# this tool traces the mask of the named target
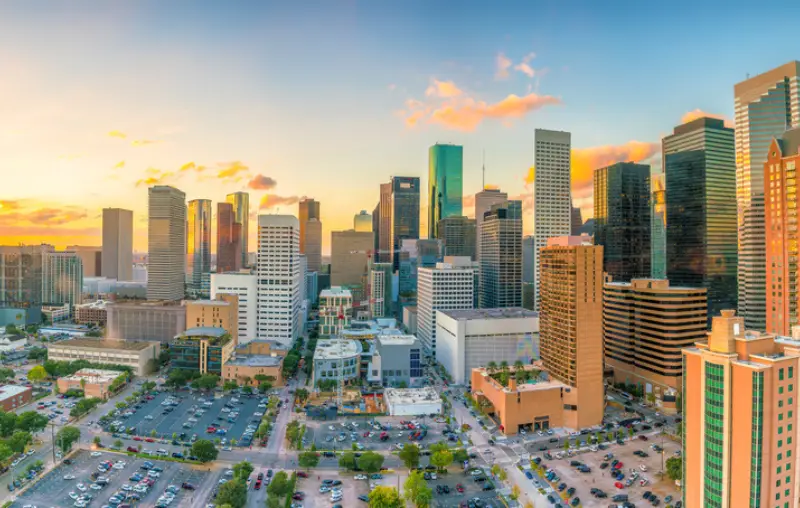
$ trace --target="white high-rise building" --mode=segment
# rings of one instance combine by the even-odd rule
[[[300,290],[301,280],[299,251],[300,223],[296,217],[289,215],[258,215],[258,245],[257,276],[258,280],[257,333],[259,338],[276,340],[289,347],[299,334]]]
[[[534,309],[539,310],[539,250],[546,246],[549,238],[571,235],[570,223],[572,207],[571,198],[571,134],[567,132],[535,129],[535,138],[533,192],[534,196],[533,215],[534,257]]]
[[[238,341],[241,345],[257,338],[257,276],[249,273],[212,273],[210,277],[210,289],[211,299],[215,300],[219,294],[233,294],[238,296]]]
[[[101,276],[122,281],[133,281],[133,211],[117,208],[104,208],[102,218],[102,233]]]
[[[745,319],[745,327],[760,330],[766,329],[766,269],[774,269],[765,265],[766,256],[764,203],[764,167],[772,139],[781,137],[785,130],[800,126],[800,61],[795,61],[750,78],[734,86],[735,107],[735,126],[738,241],[738,313]]]
[[[76,305],[81,303],[81,298],[83,286],[83,263],[78,253],[71,251],[48,251],[44,253],[42,264],[42,304],[57,305],[69,304],[71,309]]]
[[[171,186],[155,186],[148,189],[148,267],[147,300],[181,300],[184,296],[184,291],[187,243],[186,235],[187,227],[186,218],[187,212],[185,193]]]
[[[476,223],[476,261],[480,262],[481,256],[481,250],[480,239],[482,238],[481,229],[485,213],[490,211],[493,205],[501,205],[506,203],[508,199],[508,194],[497,189],[485,189],[475,194],[475,207],[474,211]]]
[[[433,267],[422,267],[418,268],[417,321],[417,335],[422,342],[426,350],[426,354],[435,358],[436,350],[436,310],[447,310],[474,309],[474,288],[475,272],[471,258],[467,257],[445,257],[443,262],[438,263]]]

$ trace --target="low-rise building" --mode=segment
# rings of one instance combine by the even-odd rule
[[[349,326],[352,313],[353,297],[350,290],[337,286],[321,291],[319,298],[319,333],[321,337],[331,336],[336,334],[340,324],[344,328]]]
[[[375,339],[376,350],[373,356],[373,365],[379,365],[382,384],[386,386],[403,387],[412,387],[422,384],[423,377],[422,354],[422,345],[418,338],[412,335],[392,334],[382,334]]]
[[[235,347],[235,342],[230,334],[225,329],[218,327],[196,327],[187,330],[181,334],[175,336],[169,347],[170,359],[172,368],[198,371],[202,374],[215,374],[221,376],[223,371],[223,365],[228,361]]]
[[[131,341],[159,341],[166,344],[176,336],[186,330],[186,312],[180,302],[168,301],[147,301],[145,302],[132,302],[116,303],[107,305],[107,336],[112,338]]]
[[[161,343],[157,342],[133,341],[126,341],[111,339],[100,339],[81,338],[67,340],[47,344],[48,354],[48,359],[56,361],[66,361],[85,360],[95,363],[102,363],[124,365],[132,368],[135,375],[140,376],[150,373],[157,364],[161,350]]]
[[[238,335],[239,329],[238,320],[239,316],[238,305],[238,295],[233,294],[219,293],[216,300],[207,300],[185,301],[187,327],[193,328],[208,327],[217,327],[226,330],[233,337],[234,344],[238,344]]]
[[[387,388],[384,392],[384,401],[387,407],[388,413],[393,416],[410,416],[440,414],[442,410],[442,400],[440,396],[433,387],[424,387],[422,388],[401,389],[395,388]]]
[[[18,385],[4,385],[0,387],[0,408],[6,412],[12,412],[18,408],[23,406],[31,401],[32,397],[32,388]]]
[[[496,308],[490,309],[444,310],[437,311],[436,323],[437,329],[436,358],[452,377],[453,384],[468,384],[473,369],[486,366],[493,362],[499,366],[503,361],[512,366],[519,360],[526,365],[539,359],[539,316],[537,312],[521,308]]]
[[[360,357],[362,350],[361,342],[357,340],[341,339],[319,339],[313,356],[313,386],[317,387],[320,381],[333,380],[339,380],[339,372],[343,367],[343,376],[346,383],[360,377]]]
[[[257,318],[257,276],[248,272],[234,273],[211,273],[211,299],[220,299],[222,294],[232,294],[238,296],[238,334],[237,343],[240,344],[248,342],[256,338]]]
[[[51,323],[58,323],[62,321],[69,321],[71,314],[71,307],[69,303],[65,303],[60,305],[45,305],[41,307],[41,312],[46,319]]]
[[[248,382],[252,386],[256,386],[260,383],[254,378],[258,375],[264,375],[271,378],[270,383],[274,386],[283,386],[284,382],[282,375],[283,360],[288,352],[287,348],[280,342],[262,339],[255,339],[243,345],[236,347],[233,354],[223,365],[223,379],[236,381],[238,383]]]
[[[57,384],[60,394],[70,390],[83,390],[85,398],[99,398],[105,400],[111,395],[111,387],[115,380],[121,376],[125,376],[124,372],[100,369],[95,369],[87,368],[78,371],[72,375],[59,378]]]
[[[105,327],[107,322],[107,311],[106,309],[108,302],[104,300],[98,300],[96,301],[82,304],[75,306],[75,312],[74,321],[79,324],[95,324],[101,327]]]
[[[28,339],[20,335],[0,333],[0,352],[5,353],[9,353],[23,350],[28,344]]]

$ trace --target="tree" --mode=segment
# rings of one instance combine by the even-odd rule
[[[28,352],[27,358],[32,361],[43,360],[47,360],[47,349],[43,347],[32,347]]]
[[[72,445],[80,439],[81,432],[79,428],[72,426],[64,426],[56,435],[56,442],[63,453],[65,453],[71,449]]]
[[[455,449],[453,452],[453,461],[457,463],[461,464],[465,461],[469,460],[469,456],[465,449],[458,448],[460,449]]]
[[[492,374],[497,371],[497,363],[494,361],[489,361],[487,365],[487,371],[491,374]]]
[[[370,451],[367,451],[357,458],[357,463],[359,468],[369,474],[376,473],[380,471],[384,461],[384,456],[378,453]]]
[[[238,384],[234,381],[230,380],[226,380],[223,384],[223,391],[229,391],[238,388]]]
[[[338,463],[339,467],[347,470],[351,470],[355,469],[356,465],[356,460],[355,456],[353,452],[344,452],[339,458]]]
[[[649,404],[654,405],[656,400],[655,394],[651,392],[646,395],[646,398]]]
[[[47,417],[35,411],[27,411],[22,413],[17,417],[16,428],[35,434],[45,429],[49,421]]]
[[[8,458],[12,456],[14,452],[11,449],[8,445],[4,443],[0,443],[0,461],[6,460]]]
[[[309,391],[303,388],[300,388],[295,391],[295,397],[302,402],[308,399],[309,395]]]
[[[97,446],[99,447],[102,446],[102,441],[100,437],[101,436],[95,436],[93,440],[93,443]]]
[[[214,389],[218,384],[220,379],[219,376],[212,374],[204,374],[197,379],[197,384],[199,388],[208,391]]]
[[[233,466],[234,478],[242,481],[246,481],[254,470],[253,466],[250,462],[246,461],[242,461]]]
[[[501,468],[497,476],[500,481],[503,482],[507,479],[507,473],[505,469]]]
[[[278,497],[284,497],[288,493],[289,487],[289,479],[287,473],[284,471],[277,471],[273,477],[267,490],[268,494]]]
[[[666,460],[666,470],[667,474],[671,480],[682,480],[682,457],[672,457]]]
[[[316,467],[320,460],[319,454],[315,450],[313,444],[311,450],[299,454],[298,459],[298,465],[306,469],[310,469]]]
[[[152,437],[156,437],[157,436],[157,432],[156,429],[152,429],[150,433],[151,438]]]
[[[520,360],[516,360],[514,363],[514,366],[515,372],[518,371],[522,371],[524,367],[524,363]]]
[[[40,382],[47,378],[48,374],[42,365],[37,365],[30,370],[27,375],[28,380],[35,383]]]
[[[491,474],[496,477],[500,474],[499,473],[501,470],[500,466],[497,464],[493,464],[491,468]]]
[[[7,413],[0,411],[0,437],[8,437],[12,435],[14,431],[17,427],[17,423],[18,417],[15,413]]]
[[[569,450],[570,446],[570,443],[568,438],[565,438],[563,445],[563,447],[565,451]]]
[[[439,451],[432,454],[430,461],[433,465],[438,467],[440,470],[445,468],[450,465],[453,461],[453,454],[449,451]]]
[[[404,484],[404,498],[412,503],[418,508],[426,508],[429,506],[433,496],[432,490],[428,485],[421,471],[412,471]]]
[[[683,422],[679,422],[676,426],[676,435],[680,437],[681,435],[682,437],[683,427]]]
[[[510,495],[511,499],[515,501],[519,498],[520,493],[520,489],[517,484],[513,485],[512,490]]]
[[[270,376],[268,376],[264,374],[256,374],[253,378],[256,382],[261,383],[270,381]]]
[[[632,426],[628,427],[628,431],[629,439],[632,439],[635,432],[634,428],[635,427]]]
[[[6,440],[6,444],[16,453],[23,453],[27,445],[32,442],[32,437],[30,433],[25,431],[15,431],[13,435]]]
[[[3,382],[8,380],[14,378],[15,374],[13,370],[13,369],[2,367],[4,368],[0,368],[0,382]]]
[[[261,382],[258,386],[258,391],[261,393],[265,393],[272,389],[273,385],[269,382],[267,381],[263,381],[265,382]]]
[[[403,462],[404,465],[409,469],[415,468],[419,466],[420,458],[420,451],[418,445],[411,443],[409,443],[404,445],[403,449],[399,453],[399,457]]]
[[[216,460],[219,452],[211,441],[204,439],[200,439],[192,444],[191,450],[191,454],[196,457],[199,461],[203,463]]]
[[[114,443],[114,448],[119,449],[121,449],[123,445],[123,443],[121,440],[117,439]]]
[[[247,502],[247,487],[244,481],[236,480],[231,480],[220,486],[217,496],[215,500],[215,504],[220,505],[229,505],[233,508],[243,508]]]
[[[378,486],[370,492],[369,495],[368,508],[405,508],[405,503],[401,498],[399,493],[396,488],[385,486]]]

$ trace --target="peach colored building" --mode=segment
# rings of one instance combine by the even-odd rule
[[[87,368],[80,370],[73,375],[62,377],[57,380],[57,384],[60,394],[72,389],[79,390],[83,390],[85,398],[95,398],[106,399],[110,394],[110,387],[114,380],[124,373],[117,371]]]
[[[800,302],[800,282],[798,278],[797,259],[800,254],[798,243],[797,218],[800,207],[798,203],[797,182],[797,167],[800,163],[800,127],[785,132],[781,139],[773,139],[764,164],[765,226],[766,246],[766,332],[786,335],[798,322],[798,306]]]
[[[552,378],[570,387],[563,391],[563,404],[565,411],[563,426],[574,429],[586,428],[603,422],[605,396],[603,378],[603,247],[592,244],[591,237],[584,236],[549,238],[547,246],[541,249],[539,254],[540,284],[540,355],[544,366]]]
[[[274,386],[283,386],[284,382],[282,375],[283,360],[288,352],[287,348],[278,342],[260,339],[256,339],[236,348],[232,356],[228,358],[223,367],[222,376],[224,380],[233,380],[240,383],[244,380],[249,380],[251,386],[258,386],[259,382],[255,379],[255,375],[265,375],[275,379],[270,383]]]
[[[221,328],[230,334],[233,339],[234,345],[238,344],[238,333],[239,329],[238,320],[238,295],[218,293],[218,299],[212,300],[205,300],[185,301],[186,317],[186,329],[206,327]]]
[[[796,383],[800,370],[800,329],[795,329],[795,339],[745,329],[744,319],[736,316],[734,310],[723,310],[720,316],[714,316],[707,341],[697,342],[694,347],[683,350],[684,373],[683,380],[683,465],[684,506],[729,508],[748,507],[798,507],[797,490],[799,463],[797,453],[798,424]]]

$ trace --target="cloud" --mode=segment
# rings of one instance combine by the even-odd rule
[[[681,123],[686,123],[694,120],[699,118],[706,117],[723,120],[726,127],[733,128],[735,127],[731,119],[724,115],[717,114],[705,112],[699,109],[695,109],[684,114],[681,119]]]
[[[174,176],[174,172],[165,172],[159,169],[150,167],[145,170],[146,177],[141,179],[137,180],[135,184],[137,187],[142,186],[148,186],[157,185],[165,183]]]
[[[272,189],[277,186],[277,181],[270,177],[259,174],[255,176],[248,182],[247,187],[251,189],[258,190],[268,190]]]
[[[124,133],[117,130],[113,130],[109,132],[108,131],[108,136],[113,137],[124,139],[128,136]]]
[[[9,212],[20,209],[22,206],[21,202],[17,200],[0,200],[0,214]]]
[[[531,112],[546,106],[562,104],[561,100],[556,97],[532,93],[521,97],[511,94],[499,102],[489,103],[468,98],[462,101],[455,101],[445,104],[431,112],[428,119],[428,123],[437,123],[447,128],[464,131],[472,131],[486,118],[506,120],[523,117]]]
[[[296,204],[303,198],[296,196],[281,196],[273,194],[265,194],[261,199],[259,206],[259,210],[269,209],[285,205],[291,205]]]
[[[241,180],[245,175],[240,174],[249,171],[249,167],[238,161],[232,161],[234,162],[222,163],[218,163],[219,172],[217,174],[217,178],[221,179],[237,181]]]
[[[31,212],[26,213],[27,220],[34,224],[48,226],[60,225],[79,220],[87,217],[87,213],[83,210],[73,209],[42,208]]]
[[[136,147],[140,146],[144,146],[148,145],[161,143],[162,142],[158,140],[154,140],[145,139],[141,140],[135,140],[131,142],[131,145]]]
[[[498,53],[495,62],[496,64],[495,79],[499,80],[503,80],[509,78],[509,73],[508,69],[512,66],[513,62],[502,53]]]
[[[205,170],[207,168],[206,167],[202,165],[198,165],[194,162],[189,162],[184,164],[180,167],[179,172],[184,172],[188,171],[193,170],[197,172],[201,172]]]
[[[114,169],[120,169],[125,167],[125,161],[123,160],[113,166]]]
[[[525,182],[525,187],[528,188],[532,183],[533,185],[535,174],[535,166],[532,165],[528,170],[526,174],[523,178],[524,184]]]
[[[428,88],[425,93],[426,96],[435,96],[445,98],[455,97],[461,95],[463,92],[455,85],[453,81],[441,81],[434,79],[432,83]]]
[[[521,72],[526,75],[530,78],[534,78],[535,71],[529,64],[532,59],[536,57],[535,53],[530,53],[525,56],[521,62],[515,66],[514,65],[514,70]]]

